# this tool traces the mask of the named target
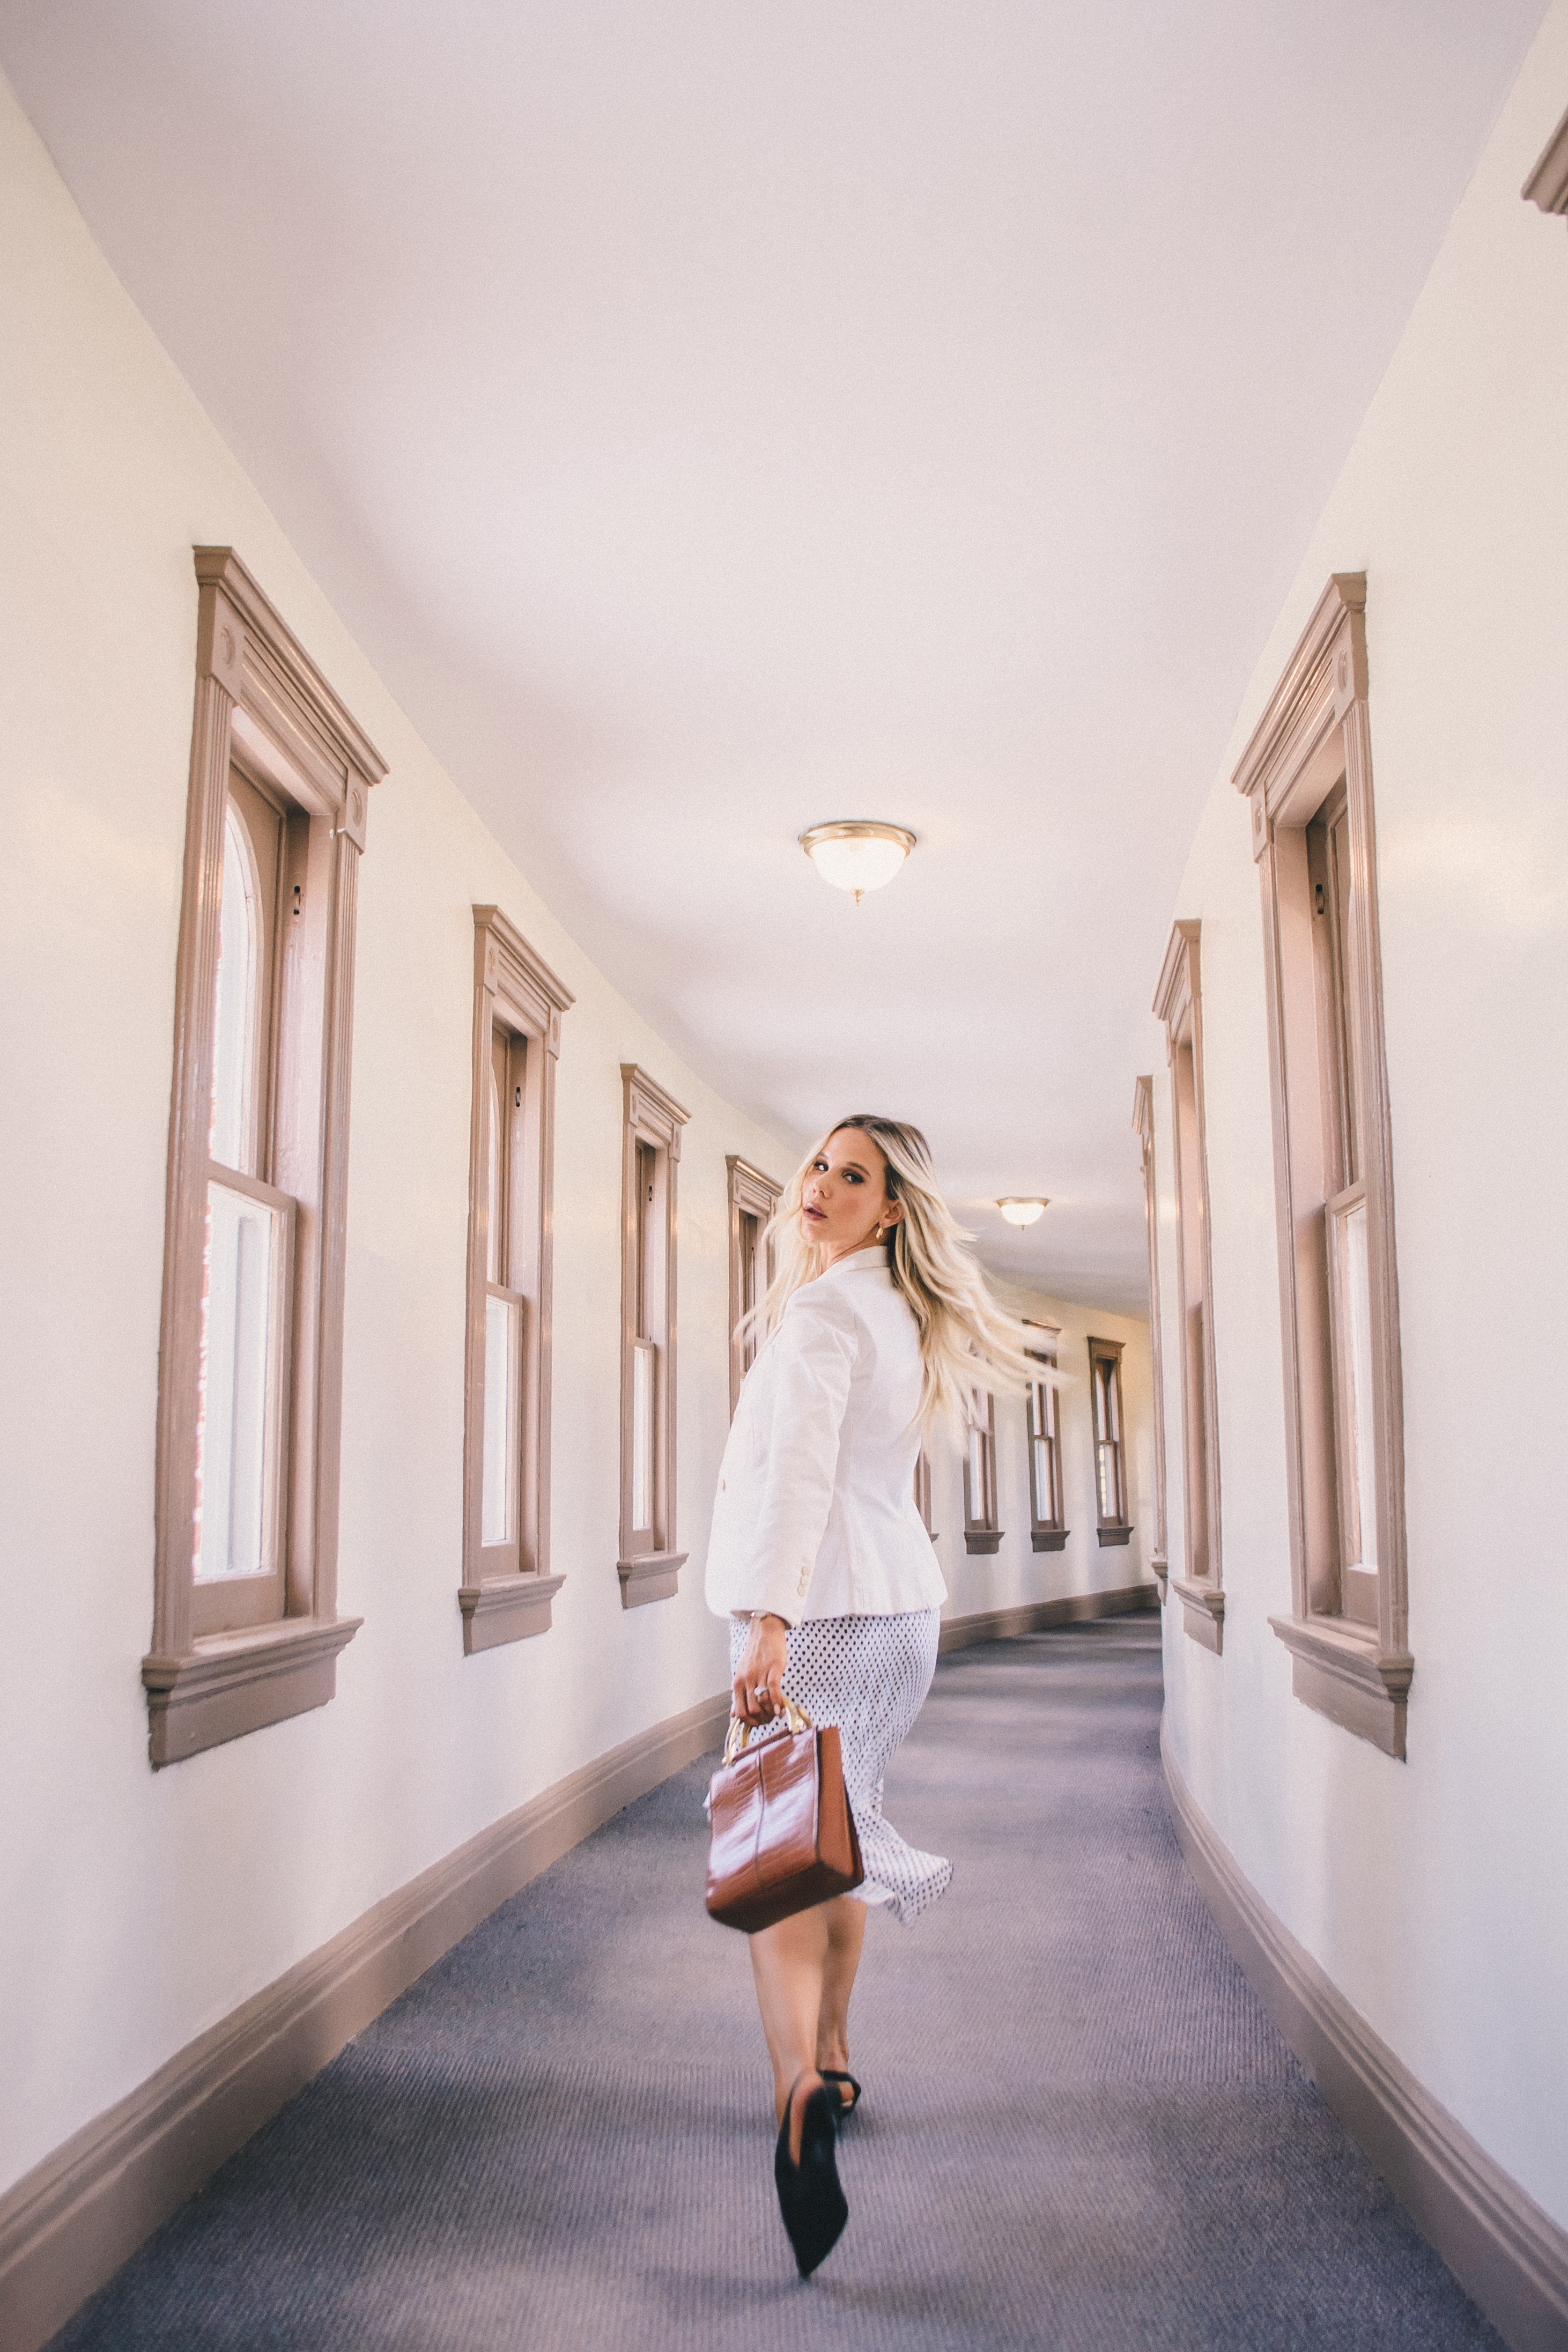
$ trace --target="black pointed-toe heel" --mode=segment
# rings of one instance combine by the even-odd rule
[[[841,2090],[838,2094],[840,2118],[847,2118],[858,2104],[862,2095],[862,2087],[851,2074],[838,2070],[819,2068],[823,2079],[826,2084],[846,2086],[850,2095],[845,2097]]]
[[[835,2105],[841,2103],[824,2086],[809,2094],[802,2110],[801,2151],[798,2166],[789,2154],[790,2123],[796,2086],[792,2086],[775,2150],[775,2178],[782,2215],[802,2277],[809,2277],[834,2248],[847,2222],[848,2208],[837,2174]]]

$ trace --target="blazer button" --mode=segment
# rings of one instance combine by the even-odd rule
[[[720,1482],[720,1491],[722,1492],[725,1490],[725,1482],[722,1477]]]

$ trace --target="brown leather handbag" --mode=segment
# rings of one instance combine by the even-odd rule
[[[731,1717],[721,1766],[710,1783],[710,1835],[707,1881],[707,1911],[716,1921],[751,1934],[859,1885],[864,1878],[862,1860],[844,1781],[838,1728],[832,1726],[818,1729],[787,1696],[784,1703],[787,1731],[748,1748],[751,1726]]]

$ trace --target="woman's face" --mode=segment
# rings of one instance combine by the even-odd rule
[[[824,1266],[873,1243],[879,1223],[886,1232],[901,1214],[900,1205],[889,1201],[886,1190],[887,1163],[879,1149],[863,1130],[850,1126],[833,1133],[808,1170],[803,1184],[801,1218],[804,1235],[822,1251]]]

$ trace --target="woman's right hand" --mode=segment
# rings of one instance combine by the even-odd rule
[[[782,1682],[787,1660],[787,1622],[772,1614],[754,1614],[752,1619],[739,1664],[732,1679],[731,1713],[751,1726],[765,1723],[783,1711]]]

